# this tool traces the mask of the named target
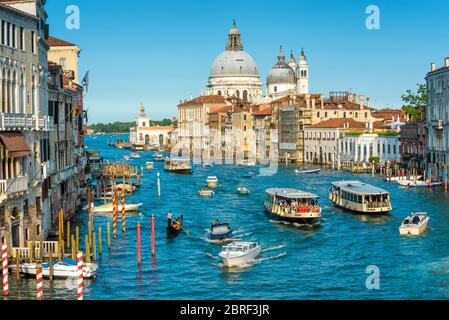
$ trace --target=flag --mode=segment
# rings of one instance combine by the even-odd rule
[[[89,71],[87,71],[82,81],[82,85],[85,87],[86,91],[87,92],[88,92],[89,80]]]

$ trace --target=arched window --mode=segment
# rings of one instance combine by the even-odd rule
[[[236,97],[240,97],[240,91],[238,90],[236,90]]]
[[[244,100],[248,100],[248,92],[249,91],[245,90],[243,92],[243,98]]]
[[[222,94],[223,93],[219,90],[217,93],[217,95],[221,96]]]
[[[277,86],[274,86],[274,91],[276,94],[277,90]]]

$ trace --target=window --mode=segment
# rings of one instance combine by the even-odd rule
[[[66,68],[66,58],[60,58],[60,62],[59,63],[64,71]]]
[[[9,23],[7,23],[6,34],[6,44],[7,46],[11,46],[11,41],[10,37],[11,31],[11,24]]]
[[[20,27],[19,34],[19,48],[20,50],[24,50],[24,38],[25,40],[24,33],[24,28],[22,27]]]
[[[40,236],[40,224],[37,224],[36,227],[36,235],[39,236]]]
[[[16,26],[14,25],[12,25],[12,44],[11,46],[15,48],[16,48]]]
[[[32,53],[36,53],[35,42],[35,32],[33,31],[31,31],[31,49]]]
[[[3,21],[1,23],[1,35],[0,33],[1,40],[1,44],[4,45],[5,45],[5,35],[6,23],[7,22]]]
[[[274,86],[274,92],[277,92],[277,86]]]

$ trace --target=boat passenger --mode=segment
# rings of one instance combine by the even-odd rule
[[[170,211],[169,210],[167,217],[168,221],[168,225],[172,225],[173,223],[173,213]]]

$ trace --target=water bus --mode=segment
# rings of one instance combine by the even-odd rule
[[[261,252],[261,247],[258,243],[254,242],[238,242],[223,246],[222,251],[218,254],[223,260],[223,265],[229,268],[245,266],[251,264],[254,260]]]
[[[319,197],[315,194],[295,189],[283,188],[272,188],[266,190],[266,195],[264,204],[265,210],[273,219],[288,222],[309,225],[319,224],[319,221],[321,217],[321,208],[318,202]]]
[[[364,183],[357,181],[340,181],[338,182],[333,182],[331,190],[329,194],[329,199],[333,202],[335,206],[358,213],[365,214],[388,214],[392,209],[391,201],[389,192],[380,188]]]
[[[192,166],[189,159],[166,159],[165,161],[164,170],[170,172],[175,173],[186,174],[190,174],[192,170]]]

